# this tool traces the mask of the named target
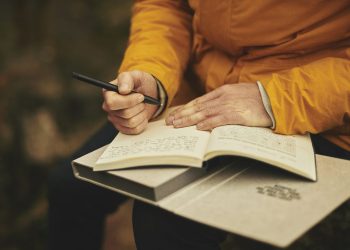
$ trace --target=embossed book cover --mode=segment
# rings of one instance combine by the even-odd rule
[[[200,172],[202,168],[138,168],[107,172],[101,171],[95,173],[92,169],[104,149],[104,147],[74,161],[73,166],[76,177],[83,180],[123,194],[133,198],[147,202],[184,217],[233,233],[281,247],[286,247],[325,217],[350,197],[350,161],[316,155],[316,161],[318,176],[317,182],[309,181],[297,175],[291,174],[278,168],[274,168],[266,164],[243,158],[235,158],[228,162],[210,162],[211,166],[208,170]],[[105,176],[109,176],[107,182]],[[85,169],[90,171],[80,171]],[[191,170],[196,172],[186,172]]]

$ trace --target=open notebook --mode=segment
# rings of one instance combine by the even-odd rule
[[[94,169],[95,171],[106,170],[111,170],[152,165],[166,165],[187,166],[201,168],[204,162],[219,156],[237,156],[250,158],[270,164],[302,176],[314,181],[316,180],[316,172],[313,148],[311,140],[309,135],[281,135],[273,133],[271,129],[233,125],[228,125],[215,128],[210,132],[197,130],[195,126],[176,129],[170,126],[166,126],[164,120],[160,120],[149,124],[148,128],[141,135],[127,135],[120,133],[115,138],[107,147],[102,154],[97,160]]]

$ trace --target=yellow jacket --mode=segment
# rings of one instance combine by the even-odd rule
[[[207,91],[228,83],[261,81],[269,97],[276,122],[275,132],[285,134],[322,133],[328,140],[350,151],[350,2],[346,0],[329,1],[317,0],[303,2],[292,0],[279,1],[275,0],[253,1],[195,0],[184,1],[176,0],[146,0],[134,2],[130,39],[120,71],[141,70],[151,73],[162,82],[171,100],[176,93],[185,70],[189,64]]]

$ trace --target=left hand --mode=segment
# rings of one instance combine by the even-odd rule
[[[211,130],[216,127],[224,125],[233,124],[249,126],[266,127],[272,126],[272,122],[264,107],[258,87],[256,83],[240,83],[236,84],[226,84],[192,101],[170,113],[166,119],[166,125],[172,125],[176,128],[184,127],[194,125],[200,130]]]

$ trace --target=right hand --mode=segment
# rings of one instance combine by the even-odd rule
[[[104,101],[102,107],[103,110],[107,112],[108,120],[113,124],[116,129],[125,134],[139,134],[146,129],[149,119],[151,119],[158,107],[158,106],[143,103],[144,97],[142,94],[157,98],[158,94],[157,84],[153,76],[145,72],[139,71],[122,72],[115,80],[111,81],[112,84],[118,85],[119,93],[103,90]],[[130,93],[133,89],[134,90],[140,93]]]

